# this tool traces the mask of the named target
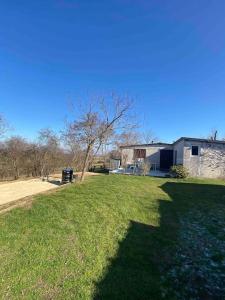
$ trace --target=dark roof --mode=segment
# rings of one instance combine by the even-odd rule
[[[225,139],[224,141],[220,140],[215,140],[200,138],[194,138],[186,137],[182,137],[180,138],[172,144],[175,144],[181,141],[181,140],[190,141],[203,142],[208,143],[212,143],[225,144]]]
[[[160,146],[170,146],[175,144],[183,140],[188,141],[203,142],[210,143],[225,144],[225,140],[223,141],[219,140],[215,140],[200,138],[180,137],[182,138],[180,138],[171,144],[167,143],[163,143],[159,142],[160,143],[143,144],[137,144],[120,146],[120,148],[124,148],[141,147]]]
[[[170,146],[173,144],[166,143],[162,143],[161,142],[157,143],[143,144],[140,144],[126,145],[120,146],[120,148],[124,148],[137,147],[142,147],[157,146]]]

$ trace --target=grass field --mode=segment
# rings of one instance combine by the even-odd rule
[[[75,184],[47,195],[37,196],[31,208],[18,208],[0,217],[0,299],[155,299],[223,299],[217,298],[225,295],[223,284],[225,267],[225,186],[223,182],[212,180],[193,180],[179,181],[168,179],[115,175],[104,175],[90,178],[83,184]]]

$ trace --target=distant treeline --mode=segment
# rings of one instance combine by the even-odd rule
[[[81,150],[74,150],[73,153],[62,146],[60,140],[55,133],[48,129],[40,130],[39,136],[36,142],[29,142],[25,139],[19,136],[14,136],[0,142],[0,180],[17,179],[21,177],[35,177],[40,176],[42,177],[47,176],[52,173],[59,172],[64,167],[72,166],[77,170],[81,170],[82,158],[83,154]]]
[[[7,123],[3,116],[0,113],[0,137],[2,142],[0,144],[0,179],[17,179],[24,176],[46,176],[64,167],[71,166],[77,171],[81,171],[81,181],[83,181],[85,176],[85,172],[90,169],[95,158],[99,156],[99,152],[102,152],[103,156],[109,155],[108,145],[117,152],[118,156],[119,145],[124,144],[129,144],[136,141],[136,134],[131,134],[136,125],[133,120],[132,110],[133,104],[133,99],[126,95],[120,95],[112,92],[107,95],[91,96],[80,104],[85,103],[85,106],[76,106],[77,110],[76,119],[73,115],[73,111],[71,111],[70,121],[66,122],[64,130],[59,134],[55,134],[51,129],[44,129],[39,132],[39,136],[35,142],[29,142],[22,137],[15,136],[8,139],[3,139],[8,128]]]

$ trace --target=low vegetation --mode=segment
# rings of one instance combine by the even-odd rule
[[[0,299],[157,299],[222,299],[224,295],[223,281],[225,256],[224,249],[224,234],[225,226],[223,217],[225,212],[225,184],[221,181],[188,179],[184,180],[151,178],[139,176],[103,175],[90,178],[83,184],[75,184],[51,194],[37,196],[31,207],[18,208],[0,217]],[[184,285],[191,277],[191,282],[183,289]]]
[[[188,177],[189,174],[187,169],[182,165],[175,165],[171,167],[170,171],[171,175],[175,178],[183,179]]]

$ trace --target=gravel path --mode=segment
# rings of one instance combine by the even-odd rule
[[[50,182],[44,181],[40,179],[23,180],[14,182],[8,182],[6,183],[0,182],[0,207],[11,202],[21,199],[25,197],[30,196],[52,189],[56,188],[60,185],[61,177],[61,173],[59,174],[55,174],[50,176]],[[102,174],[96,173],[86,172],[86,177],[91,176],[100,175]],[[80,177],[81,173],[82,172],[80,172],[73,173],[79,177]]]
[[[4,183],[0,185],[0,206],[14,201],[19,199],[39,193],[45,191],[56,188],[59,184],[42,181],[39,179],[31,179],[33,180],[20,181],[16,182]]]

